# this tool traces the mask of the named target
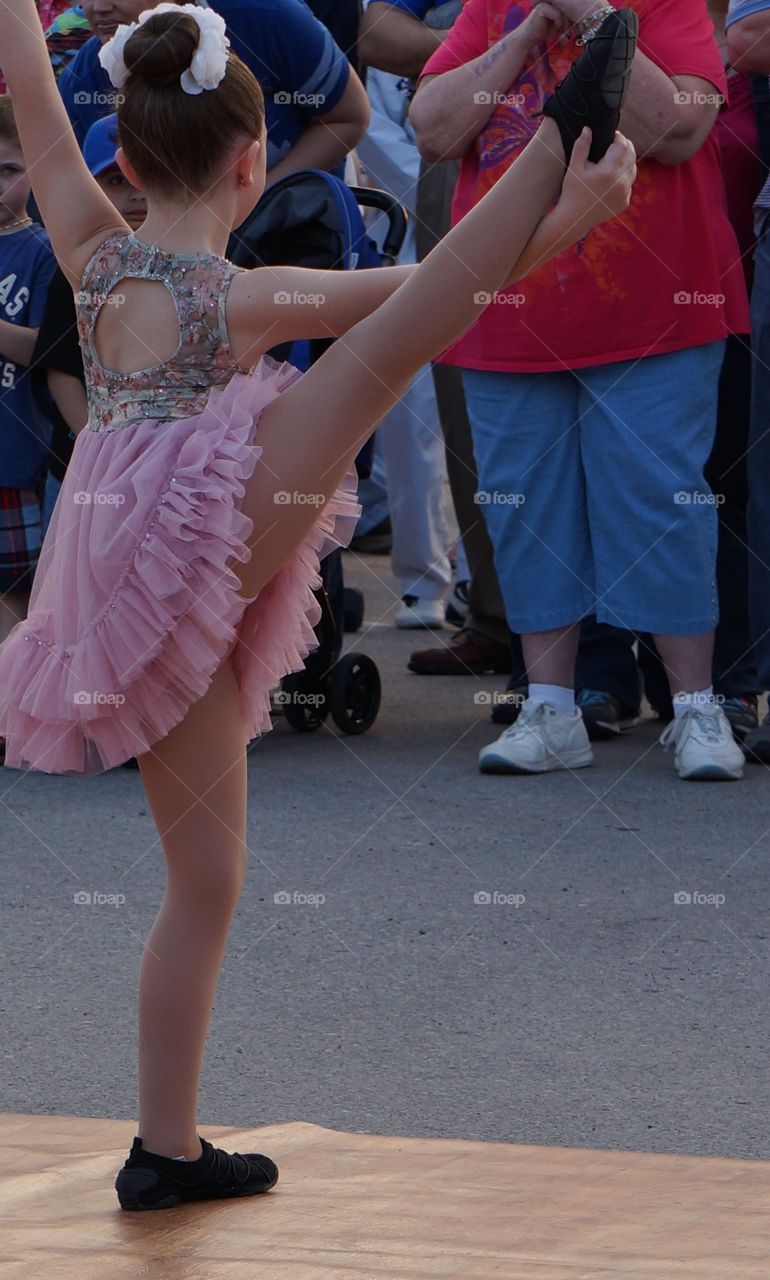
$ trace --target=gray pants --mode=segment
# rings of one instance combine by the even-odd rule
[[[492,546],[486,527],[482,507],[473,500],[478,487],[470,424],[466,410],[461,371],[458,367],[434,363],[432,367],[439,413],[445,444],[448,476],[457,519],[470,570],[469,612],[465,625],[502,644],[509,644],[509,635],[504,606],[494,566]],[[418,260],[422,260],[449,229],[451,201],[459,170],[459,161],[452,160],[433,165],[422,164],[417,194],[416,246]]]

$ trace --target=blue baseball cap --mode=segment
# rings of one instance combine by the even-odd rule
[[[95,121],[88,130],[83,145],[83,157],[90,172],[95,177],[116,163],[116,153],[119,145],[118,138],[118,116],[114,113]]]

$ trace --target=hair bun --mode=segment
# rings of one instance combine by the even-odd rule
[[[133,76],[158,86],[179,86],[180,77],[190,66],[199,44],[200,29],[196,21],[187,14],[162,12],[152,16],[141,24],[126,43],[123,56],[127,70]]]

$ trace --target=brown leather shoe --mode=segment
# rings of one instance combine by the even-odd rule
[[[407,666],[409,670],[418,674],[431,675],[464,675],[505,674],[511,671],[511,656],[509,646],[494,641],[475,630],[462,628],[445,645],[413,651]]]

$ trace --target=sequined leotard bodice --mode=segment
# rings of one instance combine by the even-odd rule
[[[225,306],[230,280],[241,268],[212,253],[174,253],[143,242],[133,234],[118,232],[104,240],[86,267],[76,299],[78,334],[82,350],[89,409],[88,429],[93,432],[108,432],[148,419],[163,421],[193,416],[203,411],[212,388],[228,381],[234,373],[250,373],[231,355],[225,317]],[[103,367],[94,348],[94,331],[99,312],[111,295],[117,297],[116,287],[123,279],[141,279],[162,282],[170,292],[176,308],[179,327],[179,345],[175,353],[167,359],[135,372],[120,372]]]

